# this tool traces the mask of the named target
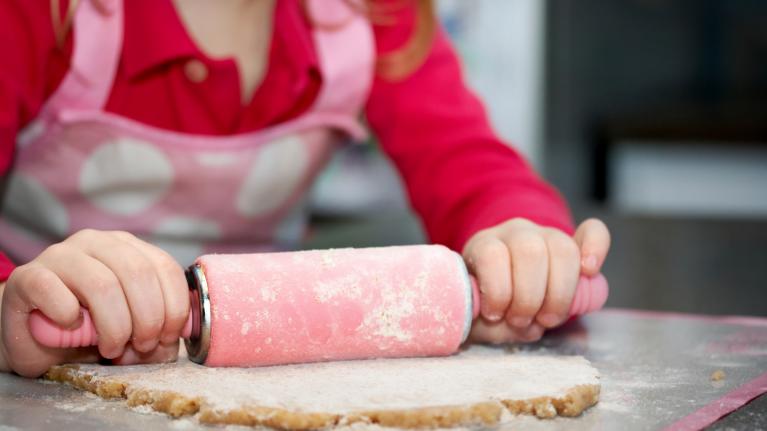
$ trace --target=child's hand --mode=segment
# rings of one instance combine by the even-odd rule
[[[7,367],[21,375],[32,377],[42,375],[50,366],[67,361],[96,361],[101,356],[119,364],[175,360],[178,348],[178,341],[189,311],[189,299],[186,280],[182,269],[167,253],[125,232],[110,232],[83,230],[50,247],[28,264],[16,268],[7,281],[2,297],[1,325],[2,339],[0,354],[4,356]],[[38,344],[31,336],[27,323],[30,311],[38,309],[61,327],[79,326],[81,304],[90,310],[98,333],[98,348],[68,349],[51,349]]]
[[[560,325],[566,320],[580,274],[593,277],[598,274],[607,254],[610,244],[609,231],[601,221],[594,219],[585,220],[578,228],[573,238],[558,230],[540,226],[525,219],[513,219],[506,222],[479,232],[468,241],[464,248],[463,256],[471,272],[477,276],[481,295],[481,317],[473,323],[471,339],[480,342],[501,343],[517,341],[537,341],[546,329]]]

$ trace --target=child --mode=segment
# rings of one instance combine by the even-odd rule
[[[173,360],[189,307],[183,271],[178,261],[205,252],[240,252],[295,247],[301,236],[301,196],[343,135],[358,138],[365,134],[358,121],[361,113],[403,176],[411,201],[433,241],[460,251],[481,285],[481,316],[472,327],[472,340],[483,342],[533,341],[566,319],[579,274],[597,275],[609,249],[609,233],[602,222],[591,219],[574,229],[562,199],[492,132],[481,104],[462,82],[458,59],[436,22],[430,1],[274,0],[59,0],[45,1],[7,0],[0,5],[0,34],[5,41],[0,70],[0,173],[6,180],[0,213],[0,266],[1,321],[0,370],[36,377],[56,363],[105,359],[120,364]],[[38,309],[62,327],[78,326],[80,303],[91,311],[99,334],[98,348],[64,350],[44,348],[31,339],[26,323],[30,310]]]

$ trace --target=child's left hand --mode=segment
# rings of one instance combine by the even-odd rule
[[[528,220],[517,218],[478,232],[465,244],[463,256],[471,272],[478,278],[480,293],[480,317],[473,323],[470,339],[480,342],[501,343],[519,341],[537,341],[546,329],[555,327],[566,321],[580,274],[590,277],[598,274],[608,252],[610,244],[610,234],[604,223],[596,219],[588,219],[578,227],[573,238],[557,229],[540,226]]]

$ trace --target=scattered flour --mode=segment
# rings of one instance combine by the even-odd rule
[[[248,322],[244,322],[241,327],[241,331],[240,332],[242,336],[247,335],[248,331],[249,332],[251,325],[252,324]]]
[[[176,364],[162,364],[143,366],[109,367],[94,365],[82,365],[79,372],[100,378],[109,377],[126,382],[131,390],[170,391],[189,397],[202,397],[210,407],[220,410],[229,410],[244,406],[255,405],[297,411],[331,412],[339,414],[368,410],[409,409],[434,406],[456,406],[501,399],[522,400],[540,397],[560,397],[577,385],[599,385],[599,373],[583,357],[571,357],[498,354],[498,349],[480,346],[474,346],[457,355],[444,358],[415,358],[333,362],[253,368],[208,368],[183,360]]]

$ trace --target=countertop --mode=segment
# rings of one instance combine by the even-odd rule
[[[580,417],[543,420],[523,416],[497,429],[523,428],[536,430],[653,429],[695,429],[708,425],[733,410],[737,412],[714,424],[715,428],[740,429],[767,428],[767,411],[764,407],[767,388],[767,319],[731,317],[720,317],[614,309],[608,309],[580,319],[550,333],[539,342],[531,345],[505,347],[517,351],[556,355],[584,355],[602,374],[602,391],[599,403]],[[129,408],[121,401],[107,401],[62,385],[3,374],[0,378],[0,431],[35,429],[121,430],[190,429],[199,426],[192,419],[175,420],[160,414]],[[722,380],[712,380],[712,374],[720,370],[725,373]],[[761,395],[759,400],[743,405]]]

